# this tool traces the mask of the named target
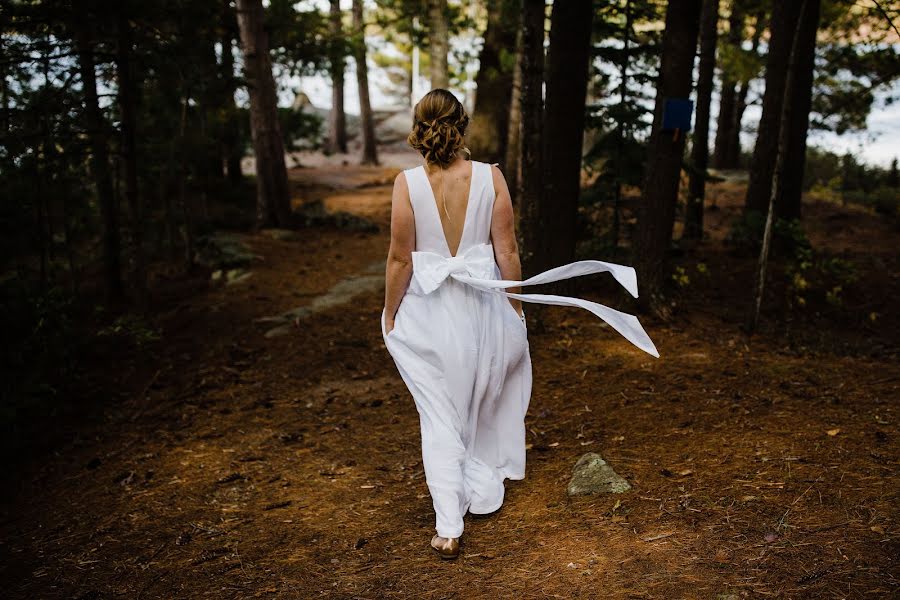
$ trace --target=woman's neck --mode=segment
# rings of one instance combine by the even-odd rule
[[[448,169],[452,168],[458,164],[468,160],[459,154],[456,154],[449,164],[443,169]],[[433,172],[437,171],[441,169],[441,164],[434,162],[426,162],[425,167],[428,172]]]

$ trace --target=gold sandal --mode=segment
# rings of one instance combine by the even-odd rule
[[[440,555],[442,559],[455,559],[459,554],[459,538],[443,538],[435,534],[431,541],[431,547]],[[436,540],[447,540],[444,542],[436,546]]]

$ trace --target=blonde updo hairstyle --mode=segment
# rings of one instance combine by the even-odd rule
[[[415,106],[413,128],[407,139],[408,143],[422,154],[427,163],[437,164],[444,168],[451,162],[460,150],[470,154],[464,143],[464,137],[470,119],[462,104],[452,93],[445,89],[437,88],[427,93]]]

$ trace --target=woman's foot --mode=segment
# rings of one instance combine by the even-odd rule
[[[442,559],[452,559],[457,557],[459,553],[459,538],[447,538],[436,535],[434,535],[431,541],[431,547],[440,555]]]

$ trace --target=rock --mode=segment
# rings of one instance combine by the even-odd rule
[[[568,485],[568,495],[581,495],[599,493],[622,493],[631,489],[630,484],[620,476],[596,453],[586,453],[579,458],[573,469],[573,475]]]
[[[382,119],[376,124],[376,138],[383,144],[405,141],[413,125],[413,118],[411,109],[405,107],[396,110],[393,114]]]
[[[296,330],[296,323],[310,316],[345,304],[362,294],[382,289],[384,284],[384,277],[385,261],[378,261],[369,265],[362,273],[343,280],[339,282],[322,295],[315,297],[310,304],[293,309],[279,315],[259,318],[254,322],[274,326],[265,333],[266,339],[289,334]]]
[[[260,232],[273,240],[282,241],[295,241],[299,239],[299,234],[295,231],[287,229],[265,229]]]
[[[307,94],[302,92],[297,92],[291,106],[292,109],[301,111],[310,108],[315,108],[311,101]]]
[[[235,234],[224,232],[216,232],[197,239],[196,262],[213,269],[223,269],[244,267],[261,258],[252,252],[248,246]]]
[[[252,272],[247,271],[243,269],[229,269],[226,274],[226,285],[231,285],[240,283],[245,281],[252,276]]]

